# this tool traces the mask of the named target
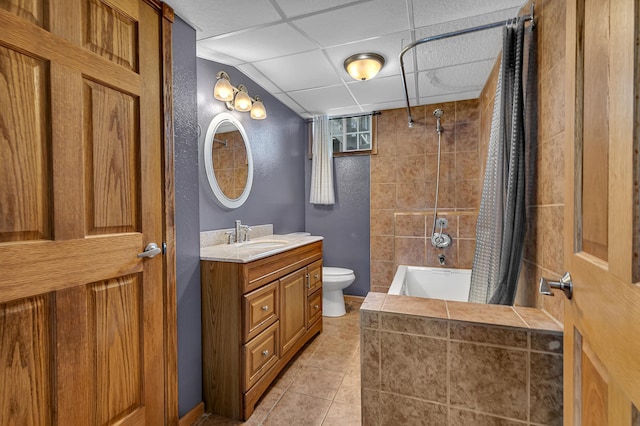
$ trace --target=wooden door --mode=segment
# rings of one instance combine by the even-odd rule
[[[280,325],[281,335],[280,339],[281,349],[280,354],[281,358],[305,333],[306,329],[305,313],[306,297],[305,292],[307,276],[306,267],[280,279],[280,293],[281,297],[280,310]]]
[[[564,425],[638,425],[640,402],[640,314],[639,239],[638,158],[640,121],[638,96],[640,92],[639,36],[640,8],[637,0],[569,0],[567,4],[566,169],[565,237],[564,241],[565,265],[572,276],[574,285],[574,298],[565,303],[564,360]]]
[[[160,19],[157,9],[139,0],[5,0],[0,2],[0,373],[0,424],[26,425],[164,424],[163,301],[162,256],[144,259],[136,257],[151,242],[162,243],[162,149]]]

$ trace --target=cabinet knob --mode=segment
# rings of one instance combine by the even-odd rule
[[[264,311],[267,311],[269,309],[268,305],[263,305],[261,309]]]
[[[269,353],[269,351],[268,350],[264,350],[262,353],[263,356],[267,356]]]
[[[314,309],[317,309],[315,310],[319,309],[319,305],[317,303],[315,306],[314,304]]]
[[[314,277],[315,279],[319,279],[319,274],[315,274]]]

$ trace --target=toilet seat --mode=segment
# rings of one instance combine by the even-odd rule
[[[353,271],[349,269],[336,267],[323,267],[323,275],[326,276],[342,276],[349,275],[353,274]]]

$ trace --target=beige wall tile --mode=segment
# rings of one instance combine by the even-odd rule
[[[426,250],[427,255],[426,266],[433,267],[458,268],[458,240],[453,239],[450,246],[443,249],[437,248],[433,246],[430,239],[427,239]],[[445,266],[439,264],[439,257],[442,253],[445,255]]]
[[[510,306],[482,304],[478,304],[463,302],[446,301],[450,320],[452,320],[497,325],[503,326],[516,327],[524,329],[528,329],[527,325],[515,312]]]
[[[564,204],[564,132],[561,132],[549,141],[542,144],[539,148],[540,153],[538,167],[539,181],[542,187],[538,194],[538,198],[541,204]]]
[[[457,239],[458,249],[458,256],[457,267],[463,269],[472,269],[475,254],[476,240],[474,239]]]
[[[396,157],[391,157],[371,156],[370,165],[370,179],[371,183],[396,183],[396,172],[397,170]]]
[[[479,207],[481,194],[479,184],[479,180],[471,180],[467,181],[460,181],[456,182],[456,207],[461,208],[478,209]]]
[[[559,354],[563,353],[563,334],[546,334],[538,332],[532,332],[531,337],[531,349],[537,351],[541,351]]]
[[[394,238],[390,236],[371,236],[371,260],[394,261]]]
[[[424,237],[426,234],[426,215],[422,213],[418,213],[414,214],[410,213],[397,213],[394,215],[395,225],[395,236],[398,237],[402,236],[419,237]]]
[[[381,390],[442,403],[447,403],[447,340],[412,335],[384,332],[380,332],[381,374]]]
[[[527,424],[526,422],[519,422],[473,412],[452,408],[449,412],[449,420],[448,425],[453,426],[523,426]]]
[[[456,152],[456,180],[460,181],[465,180],[477,180],[479,177],[479,166],[478,151],[469,151],[467,152]]]
[[[480,106],[479,99],[470,99],[472,100],[467,100],[455,102],[455,115],[456,122],[460,122],[477,121],[479,118],[479,110]]]
[[[546,141],[564,131],[564,123],[565,119],[564,112],[564,100],[565,96],[564,83],[565,63],[562,61],[554,64],[549,71],[542,71],[540,77],[540,85],[543,87],[539,94],[539,100],[540,122],[538,127],[540,141]]]
[[[479,133],[481,120],[477,121],[456,123],[455,128],[455,136],[456,152],[477,151],[479,144]]]
[[[522,367],[527,364],[527,352],[523,351],[451,341],[450,346],[450,395],[452,405],[480,412],[521,420],[527,420],[527,369]]]
[[[390,286],[391,282],[392,282],[395,271],[394,263],[391,261],[381,261],[371,260],[371,282],[373,287]],[[384,292],[386,293],[386,288]]]
[[[563,238],[564,226],[564,206],[550,206],[541,209],[543,213],[542,232],[543,243],[544,249],[542,255],[542,267],[558,274],[564,274],[564,269],[563,263],[564,257],[564,242]],[[540,237],[540,231],[537,236]]]
[[[363,388],[374,389],[380,389],[380,335],[378,330],[366,329],[367,328],[361,330],[361,354],[362,358],[361,365],[361,382]]]
[[[403,333],[417,334],[432,337],[448,338],[448,325],[446,320],[395,314],[386,313],[381,315],[381,329],[389,331],[393,331]]]
[[[548,425],[562,425],[563,407],[563,364],[561,355],[554,355],[531,352],[531,422]]]
[[[376,390],[366,389],[363,386],[362,393],[362,424],[365,426],[377,426],[381,424],[381,410],[382,412],[380,391]]]
[[[375,312],[370,312],[362,310],[360,312],[361,326],[365,328],[378,328],[379,324],[379,314]]]
[[[395,237],[395,262],[398,264],[416,266],[424,266],[426,263],[426,257],[425,246],[426,242],[425,238],[405,237]]]
[[[465,322],[450,321],[450,339],[472,342],[507,346],[524,349],[528,348],[528,333],[526,330],[510,328],[489,326]]]
[[[394,210],[391,209],[387,210],[376,209],[372,209],[370,217],[370,235],[390,235],[388,236],[394,235]]]
[[[445,301],[437,299],[433,299],[414,297],[391,295],[387,295],[387,296],[381,310],[385,312],[404,314],[411,315],[425,316],[433,318],[447,319],[448,317],[446,305]]]
[[[410,425],[442,425],[446,424],[447,418],[447,410],[445,406],[431,403],[426,401],[405,397],[398,395],[382,392],[380,397],[381,401],[381,407],[380,411],[381,419],[380,424],[387,426]]]
[[[426,186],[425,182],[406,182],[406,183],[397,183],[397,200],[396,205],[399,210],[424,210],[427,203]]]
[[[425,181],[425,158],[424,153],[420,155],[402,156],[396,157],[397,168],[396,169],[396,182],[402,182]]]
[[[370,209],[396,209],[396,185],[392,183],[390,184],[385,184],[371,183],[371,192]]]

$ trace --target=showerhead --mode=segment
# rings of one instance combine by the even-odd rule
[[[436,130],[438,134],[441,134],[443,130],[442,128],[440,118],[444,115],[444,111],[438,108],[433,113],[433,114],[436,118]]]

